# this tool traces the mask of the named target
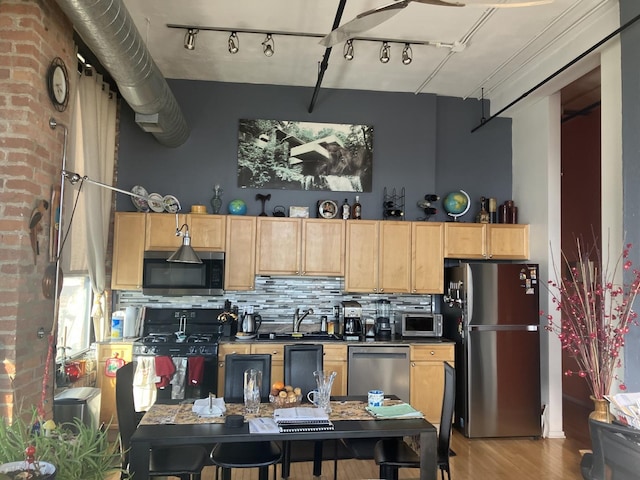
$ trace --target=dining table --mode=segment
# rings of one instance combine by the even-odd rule
[[[437,480],[437,429],[424,418],[395,418],[381,419],[373,417],[365,408],[367,404],[366,396],[343,396],[331,398],[331,411],[329,418],[334,426],[333,430],[295,432],[250,433],[248,421],[253,418],[273,418],[274,407],[268,403],[262,403],[258,414],[244,414],[244,405],[227,403],[225,414],[219,417],[199,416],[192,411],[192,403],[170,404],[155,404],[146,412],[131,439],[129,473],[138,480],[149,478],[149,455],[152,448],[191,445],[213,446],[218,443],[236,443],[262,441],[284,441],[358,439],[401,437],[414,437],[418,439],[420,462],[420,480]],[[224,422],[229,415],[244,415],[245,421],[239,426],[229,426]],[[385,404],[398,402],[395,396],[389,399],[385,398]]]

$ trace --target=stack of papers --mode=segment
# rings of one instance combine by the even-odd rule
[[[390,419],[413,418],[423,418],[423,414],[419,411],[415,410],[412,406],[406,403],[402,403],[400,404],[387,406],[373,407],[364,407],[368,412],[376,418],[381,419]]]
[[[223,398],[207,398],[203,399],[199,399],[194,402],[192,409],[193,413],[194,413],[200,417],[219,417],[223,416],[226,411],[226,407]]]
[[[612,412],[619,421],[633,428],[640,429],[640,393],[621,393],[611,396],[604,396],[610,403]]]
[[[328,415],[323,409],[311,407],[294,407],[290,408],[274,409],[274,419],[278,427],[280,432],[305,432],[314,431],[333,430],[335,425],[330,421]]]

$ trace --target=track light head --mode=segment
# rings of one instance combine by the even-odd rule
[[[234,54],[238,53],[239,49],[239,40],[237,36],[237,33],[235,31],[230,34],[228,41],[228,49],[229,53]]]
[[[267,34],[264,41],[262,43],[263,48],[263,52],[265,56],[269,57],[273,56],[274,52],[274,41],[271,34]]]
[[[354,52],[353,41],[354,40],[350,39],[344,44],[343,54],[344,58],[349,61],[353,60],[354,56]]]
[[[385,64],[389,62],[390,60],[390,47],[389,43],[385,41],[382,46],[380,52],[380,62]]]
[[[403,49],[402,54],[402,64],[407,65],[411,64],[412,60],[412,49],[410,44],[406,43]]]
[[[185,36],[184,44],[184,48],[190,50],[194,50],[195,46],[195,39],[197,34],[199,30],[197,29],[189,28]]]

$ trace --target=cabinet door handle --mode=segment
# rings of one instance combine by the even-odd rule
[[[411,366],[414,367],[416,366],[415,362],[411,362]]]
[[[432,350],[431,352],[430,350],[430,355],[434,356],[436,352]]]
[[[278,351],[274,351],[276,350],[272,351],[272,355],[277,355],[278,353]]]
[[[225,365],[224,362],[220,362],[222,363],[219,363],[218,367],[220,368],[224,368]]]

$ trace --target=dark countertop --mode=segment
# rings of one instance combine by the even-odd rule
[[[278,338],[272,339],[264,338],[238,341],[234,338],[220,339],[220,343],[236,343],[240,344],[271,343],[285,343],[289,344],[294,343],[321,343],[329,345],[334,344],[338,345],[359,346],[381,346],[390,345],[395,346],[400,345],[423,344],[443,344],[452,345],[456,343],[452,340],[443,338],[416,337],[410,338],[394,337],[396,338],[385,340],[367,340],[353,341],[329,339],[304,339]]]

